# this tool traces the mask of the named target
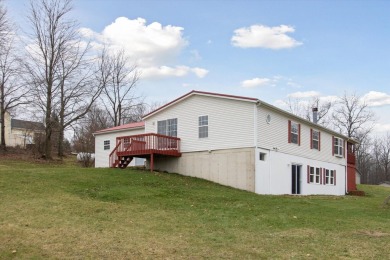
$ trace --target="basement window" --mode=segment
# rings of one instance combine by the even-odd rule
[[[260,152],[259,155],[259,160],[264,161],[266,160],[266,153],[264,153]]]
[[[325,184],[328,185],[335,185],[335,170],[330,170],[326,169],[325,172]]]
[[[319,168],[313,167],[309,167],[309,174],[308,172],[309,176],[308,176],[309,178],[308,183],[312,183],[319,184],[321,183],[321,175],[320,173],[321,169]]]

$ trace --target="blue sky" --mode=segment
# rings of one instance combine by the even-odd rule
[[[350,93],[355,92],[364,97],[378,116],[377,133],[384,130],[390,131],[390,63],[390,1],[216,1],[196,0],[171,1],[75,0],[73,16],[79,21],[85,35],[98,44],[103,38],[126,49],[139,66],[143,77],[139,83],[137,91],[145,96],[147,101],[168,101],[194,89],[199,90],[256,97],[269,103],[280,106],[288,97],[305,99],[316,95],[326,100],[341,96],[346,91]],[[26,32],[27,28],[24,17],[27,12],[28,0],[5,0],[11,16]]]

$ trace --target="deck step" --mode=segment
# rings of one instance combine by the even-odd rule
[[[117,168],[124,169],[130,164],[133,159],[133,157],[129,156],[119,156],[118,160],[115,160],[112,166],[113,168]]]

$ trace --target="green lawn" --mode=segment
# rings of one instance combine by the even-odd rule
[[[390,207],[382,207],[382,202],[390,193],[389,188],[370,186],[360,186],[366,193],[367,197],[346,197],[320,196],[296,197],[290,196],[262,196],[222,186],[203,180],[172,174],[131,170],[103,169],[85,169],[66,164],[61,165],[23,162],[23,161],[0,158],[0,259],[40,259],[44,258],[57,259],[127,259],[228,258],[258,259],[262,258],[285,259],[297,258],[330,259],[388,259],[390,240]]]

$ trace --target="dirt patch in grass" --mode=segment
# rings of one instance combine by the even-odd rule
[[[364,230],[362,231],[358,231],[357,234],[363,235],[373,238],[375,238],[390,236],[390,233],[386,233],[381,231],[376,231]]]

